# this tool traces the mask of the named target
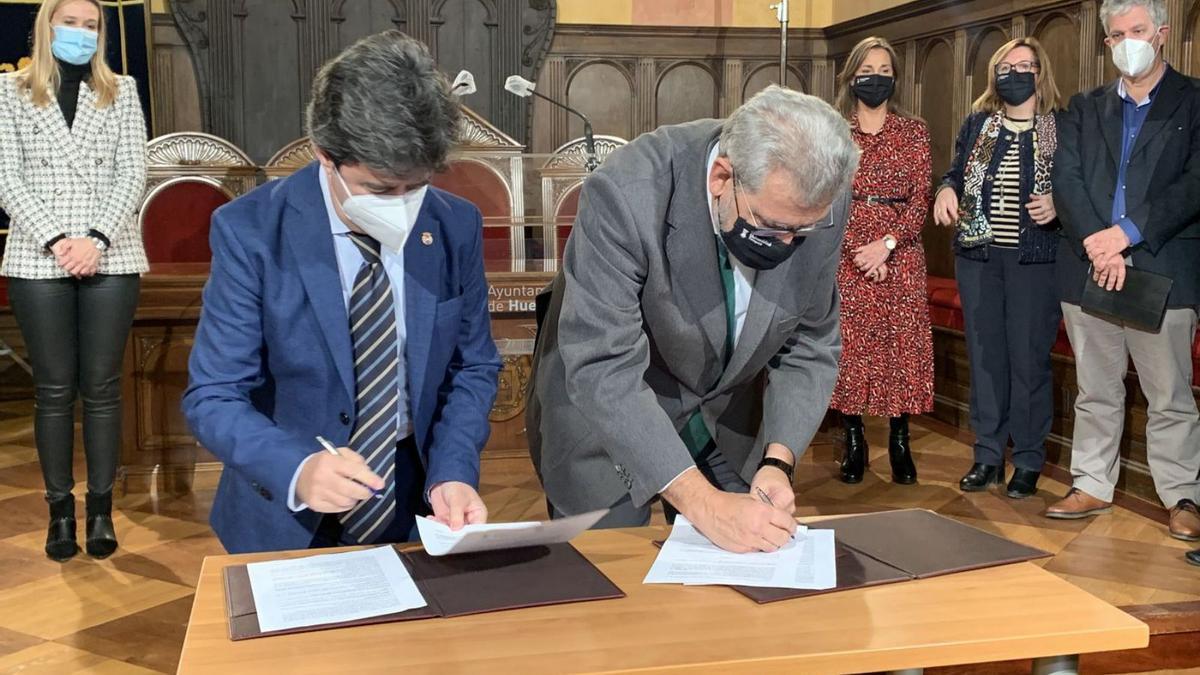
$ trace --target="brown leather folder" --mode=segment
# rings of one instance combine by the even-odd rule
[[[438,557],[430,556],[422,550],[397,551],[427,603],[426,607],[348,622],[325,624],[265,633],[261,631],[245,564],[223,569],[230,640],[239,640],[283,634],[352,626],[464,615],[528,607],[624,597],[624,593],[570,544],[561,544]]]
[[[850,516],[813,523],[812,529],[830,529],[835,530],[837,575],[837,587],[826,590],[807,590],[734,586],[735,590],[760,604],[852,589],[893,583],[1048,557],[1053,554],[1013,542],[927,510],[911,509]]]
[[[874,513],[822,521],[816,526],[835,530],[835,539],[875,559],[909,574],[914,578],[924,578],[1047,557],[1053,555],[1042,550],[1022,545],[927,510],[911,509]]]

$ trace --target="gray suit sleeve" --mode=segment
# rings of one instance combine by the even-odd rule
[[[564,260],[565,288],[558,327],[559,348],[565,369],[568,397],[573,405],[590,418],[615,466],[623,465],[632,481],[630,493],[635,506],[647,503],[694,462],[670,420],[643,378],[650,361],[649,343],[643,327],[640,297],[646,277],[647,259],[630,210],[614,182],[602,172],[589,177],[582,190],[579,214],[566,249]]]
[[[839,314],[839,298],[836,283],[836,275],[839,256],[836,247],[811,282],[816,285],[810,305],[779,352],[768,364],[763,411],[763,438],[766,444],[781,443],[791,450],[797,459],[810,444],[828,408],[837,379],[841,345]]]

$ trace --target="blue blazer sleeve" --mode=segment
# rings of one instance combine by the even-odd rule
[[[267,378],[264,366],[265,355],[262,325],[262,278],[237,236],[238,224],[234,222],[243,211],[225,208],[213,216],[210,238],[212,261],[210,276],[203,293],[203,309],[189,361],[189,385],[182,402],[183,411],[193,433],[202,445],[219,458],[224,464],[280,497],[279,508],[284,509],[290,481],[301,462],[315,450],[313,441],[284,431],[253,406],[251,393],[263,386]]]
[[[491,334],[488,306],[488,286],[485,276],[482,249],[482,219],[478,210],[472,208],[474,223],[473,234],[461,260],[462,300],[456,347],[438,394],[438,404],[432,421],[430,450],[428,456],[426,493],[440,482],[459,481],[477,488],[479,480],[479,456],[490,434],[489,414],[495,400],[501,360]]]

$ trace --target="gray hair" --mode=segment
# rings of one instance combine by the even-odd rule
[[[721,153],[728,157],[740,182],[753,194],[761,189],[768,174],[778,169],[787,171],[800,198],[807,206],[827,205],[848,188],[858,167],[859,151],[853,140],[847,121],[828,104],[819,98],[773,85],[754,96],[730,115],[723,128],[720,140]]]
[[[390,30],[361,39],[323,66],[315,78],[307,114],[308,133],[313,142],[337,164],[362,164],[372,170],[399,177],[415,171],[432,171],[443,167],[454,142],[461,114],[457,100],[451,96],[448,82],[437,69],[434,60],[424,45],[396,30]]]
[[[1168,24],[1169,18],[1165,0],[1104,0],[1099,11],[1100,20],[1106,33],[1109,29],[1109,23],[1112,17],[1124,14],[1136,7],[1144,7],[1148,12],[1156,29]]]

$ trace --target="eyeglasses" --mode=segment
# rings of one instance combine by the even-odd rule
[[[995,75],[1000,76],[1006,75],[1014,71],[1018,73],[1026,73],[1037,72],[1040,68],[1040,63],[1036,61],[1031,61],[1027,60],[1018,62],[1014,64],[1004,63],[997,64],[994,69]]]
[[[786,237],[803,236],[816,231],[832,228],[834,224],[831,209],[822,220],[813,223],[792,225],[781,225],[774,227],[765,227],[759,224],[757,216],[750,204],[745,189],[741,186],[740,181],[735,181],[735,190],[740,191],[750,217],[751,223],[755,229],[754,234],[762,237],[779,239]]]

